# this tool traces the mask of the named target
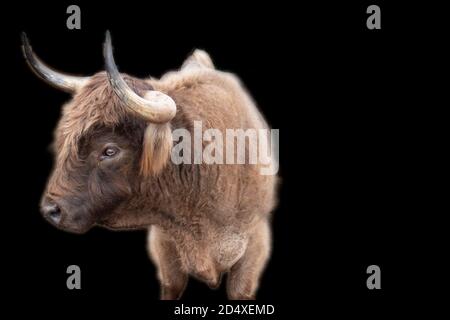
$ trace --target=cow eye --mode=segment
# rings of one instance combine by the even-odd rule
[[[109,158],[113,157],[118,153],[118,149],[115,147],[106,147],[103,152],[102,154],[102,158]]]

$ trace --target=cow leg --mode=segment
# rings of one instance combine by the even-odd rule
[[[227,284],[227,288],[228,298],[232,300],[250,300],[255,299],[256,292],[259,284],[259,279],[269,257],[271,246],[271,235],[268,223],[269,222],[263,219],[250,237],[246,251],[242,257],[231,269],[228,275]]]
[[[156,266],[161,288],[161,300],[175,300],[180,298],[186,287],[188,276],[186,272],[184,272],[180,261],[178,253],[174,244],[158,227],[152,225],[148,238],[148,247],[150,255]]]

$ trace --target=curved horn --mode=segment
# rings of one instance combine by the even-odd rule
[[[104,46],[104,51],[105,65],[109,80],[112,87],[117,96],[122,100],[122,102],[135,112],[150,122],[157,123],[164,123],[170,121],[175,116],[176,110],[176,103],[167,95],[158,91],[148,91],[143,98],[136,94],[126,83],[121,76],[118,70],[113,57],[111,39],[109,31],[107,31]]]
[[[22,33],[22,48],[24,56],[29,66],[36,75],[48,83],[52,85],[57,88],[61,89],[67,92],[72,93],[85,84],[89,77],[80,77],[63,74],[53,70],[42,62],[34,53],[27,37],[25,33]]]

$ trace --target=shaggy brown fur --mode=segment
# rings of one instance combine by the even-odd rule
[[[177,103],[177,113],[170,123],[161,125],[149,124],[125,107],[111,89],[106,75],[102,72],[95,75],[74,96],[64,108],[62,117],[55,133],[56,164],[42,201],[43,207],[56,202],[64,214],[57,227],[74,232],[84,232],[96,224],[115,229],[145,228],[151,226],[149,234],[149,252],[158,269],[163,299],[175,299],[180,297],[186,285],[188,274],[197,277],[212,287],[219,286],[222,273],[229,272],[227,287],[230,299],[250,299],[255,297],[259,279],[270,252],[270,240],[269,215],[276,203],[276,176],[260,175],[260,165],[181,164],[176,166],[169,160],[172,138],[171,130],[185,128],[192,132],[195,119],[203,122],[203,130],[214,128],[224,132],[228,128],[267,128],[267,124],[235,76],[215,70],[206,52],[196,51],[183,65],[181,70],[164,75],[161,79],[140,80],[124,75],[127,84],[142,97],[147,90],[158,90],[170,96]],[[106,160],[102,152],[109,147],[119,151],[114,158]]]

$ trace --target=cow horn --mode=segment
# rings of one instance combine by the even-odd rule
[[[104,46],[104,54],[106,71],[111,85],[115,93],[122,101],[126,105],[131,109],[149,122],[158,123],[165,123],[171,120],[175,116],[176,110],[176,104],[169,96],[161,92],[150,90],[145,94],[143,98],[136,94],[126,83],[121,76],[118,70],[113,57],[111,39],[109,31],[107,31]]]
[[[53,70],[41,61],[34,53],[27,37],[23,31],[22,36],[22,48],[24,56],[29,66],[36,75],[48,83],[55,87],[63,90],[70,93],[74,93],[78,89],[86,83],[89,77],[81,77],[69,75],[64,74]]]

